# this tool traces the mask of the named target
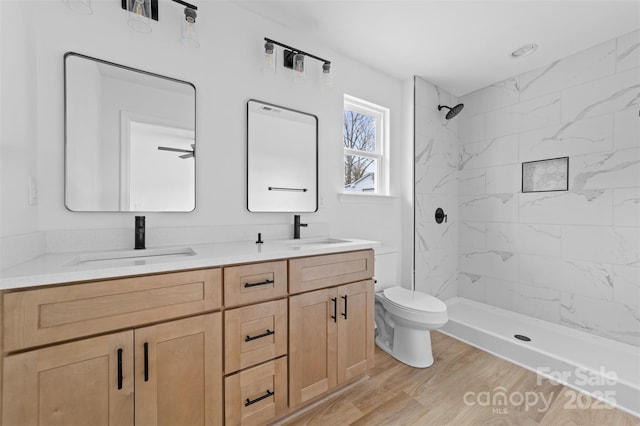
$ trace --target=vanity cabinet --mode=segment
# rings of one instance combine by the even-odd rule
[[[2,425],[158,425],[214,425],[267,424],[292,413],[364,375],[373,364],[374,313],[373,250],[356,251],[210,268],[22,289],[2,292]]]
[[[7,355],[3,360],[2,420],[4,425],[139,424],[166,424],[199,425],[222,424],[222,316],[221,312],[203,313],[221,308],[221,270],[218,268],[76,284],[3,294],[3,334],[4,350],[27,349],[23,352]],[[32,348],[43,343],[54,343],[46,347]],[[200,314],[183,319],[184,314]],[[90,335],[108,333],[95,337]]]
[[[368,368],[374,367],[374,303],[373,264],[373,255],[371,250],[333,255],[319,256],[290,260],[291,277],[290,288],[297,292],[330,285],[334,286],[290,296],[289,303],[290,328],[289,351],[290,366],[289,381],[289,397],[291,407],[297,407],[326,393],[337,387],[365,374]],[[346,284],[355,278],[363,280]]]

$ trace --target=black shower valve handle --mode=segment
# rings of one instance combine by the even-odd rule
[[[436,223],[441,224],[444,220],[445,224],[447,221],[447,214],[445,214],[443,209],[439,207],[439,208],[436,209],[435,214],[435,219]]]

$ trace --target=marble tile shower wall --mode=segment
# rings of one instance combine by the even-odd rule
[[[552,63],[546,67],[522,74],[463,97],[465,108],[459,123],[460,156],[459,161],[459,295],[524,314],[640,346],[640,34],[639,30]],[[521,162],[569,156],[569,190],[564,192],[521,193]]]
[[[416,289],[445,300],[457,296],[458,256],[458,150],[457,119],[445,120],[446,110],[438,111],[436,106],[443,105],[453,106],[459,102],[457,98],[424,80],[416,77],[414,102],[415,178],[415,279]],[[435,210],[440,206],[448,216],[446,223],[438,224],[434,220]]]

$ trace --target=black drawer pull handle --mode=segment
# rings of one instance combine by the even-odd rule
[[[267,329],[265,333],[259,335],[253,336],[249,336],[247,335],[245,339],[245,342],[248,342],[265,337],[275,334],[275,332],[268,329]]]
[[[118,390],[121,390],[123,386],[123,372],[122,359],[123,349],[119,348],[117,351],[117,382]]]
[[[143,348],[144,346],[144,380],[146,383],[149,379],[149,374],[148,355],[148,343],[145,342]]]
[[[347,299],[347,295],[342,296],[342,298],[343,300],[344,298],[344,313],[343,311],[342,315],[346,321],[347,317],[347,306],[348,302]]]
[[[337,298],[332,298],[331,300],[333,303],[333,314],[331,317],[334,321],[334,323],[337,322]]]
[[[265,281],[254,283],[245,283],[244,286],[246,288],[264,285],[273,284],[274,282],[274,280],[265,280]]]
[[[245,403],[245,407],[247,407],[262,400],[270,397],[276,394],[274,393],[276,392],[272,392],[269,390],[267,390],[265,394],[255,399],[251,400],[248,398],[247,398]]]

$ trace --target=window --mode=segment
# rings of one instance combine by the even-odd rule
[[[388,191],[387,177],[388,173],[387,151],[389,111],[388,109],[345,94],[343,115],[344,119],[343,131],[344,151],[344,193],[363,193],[387,195]]]

